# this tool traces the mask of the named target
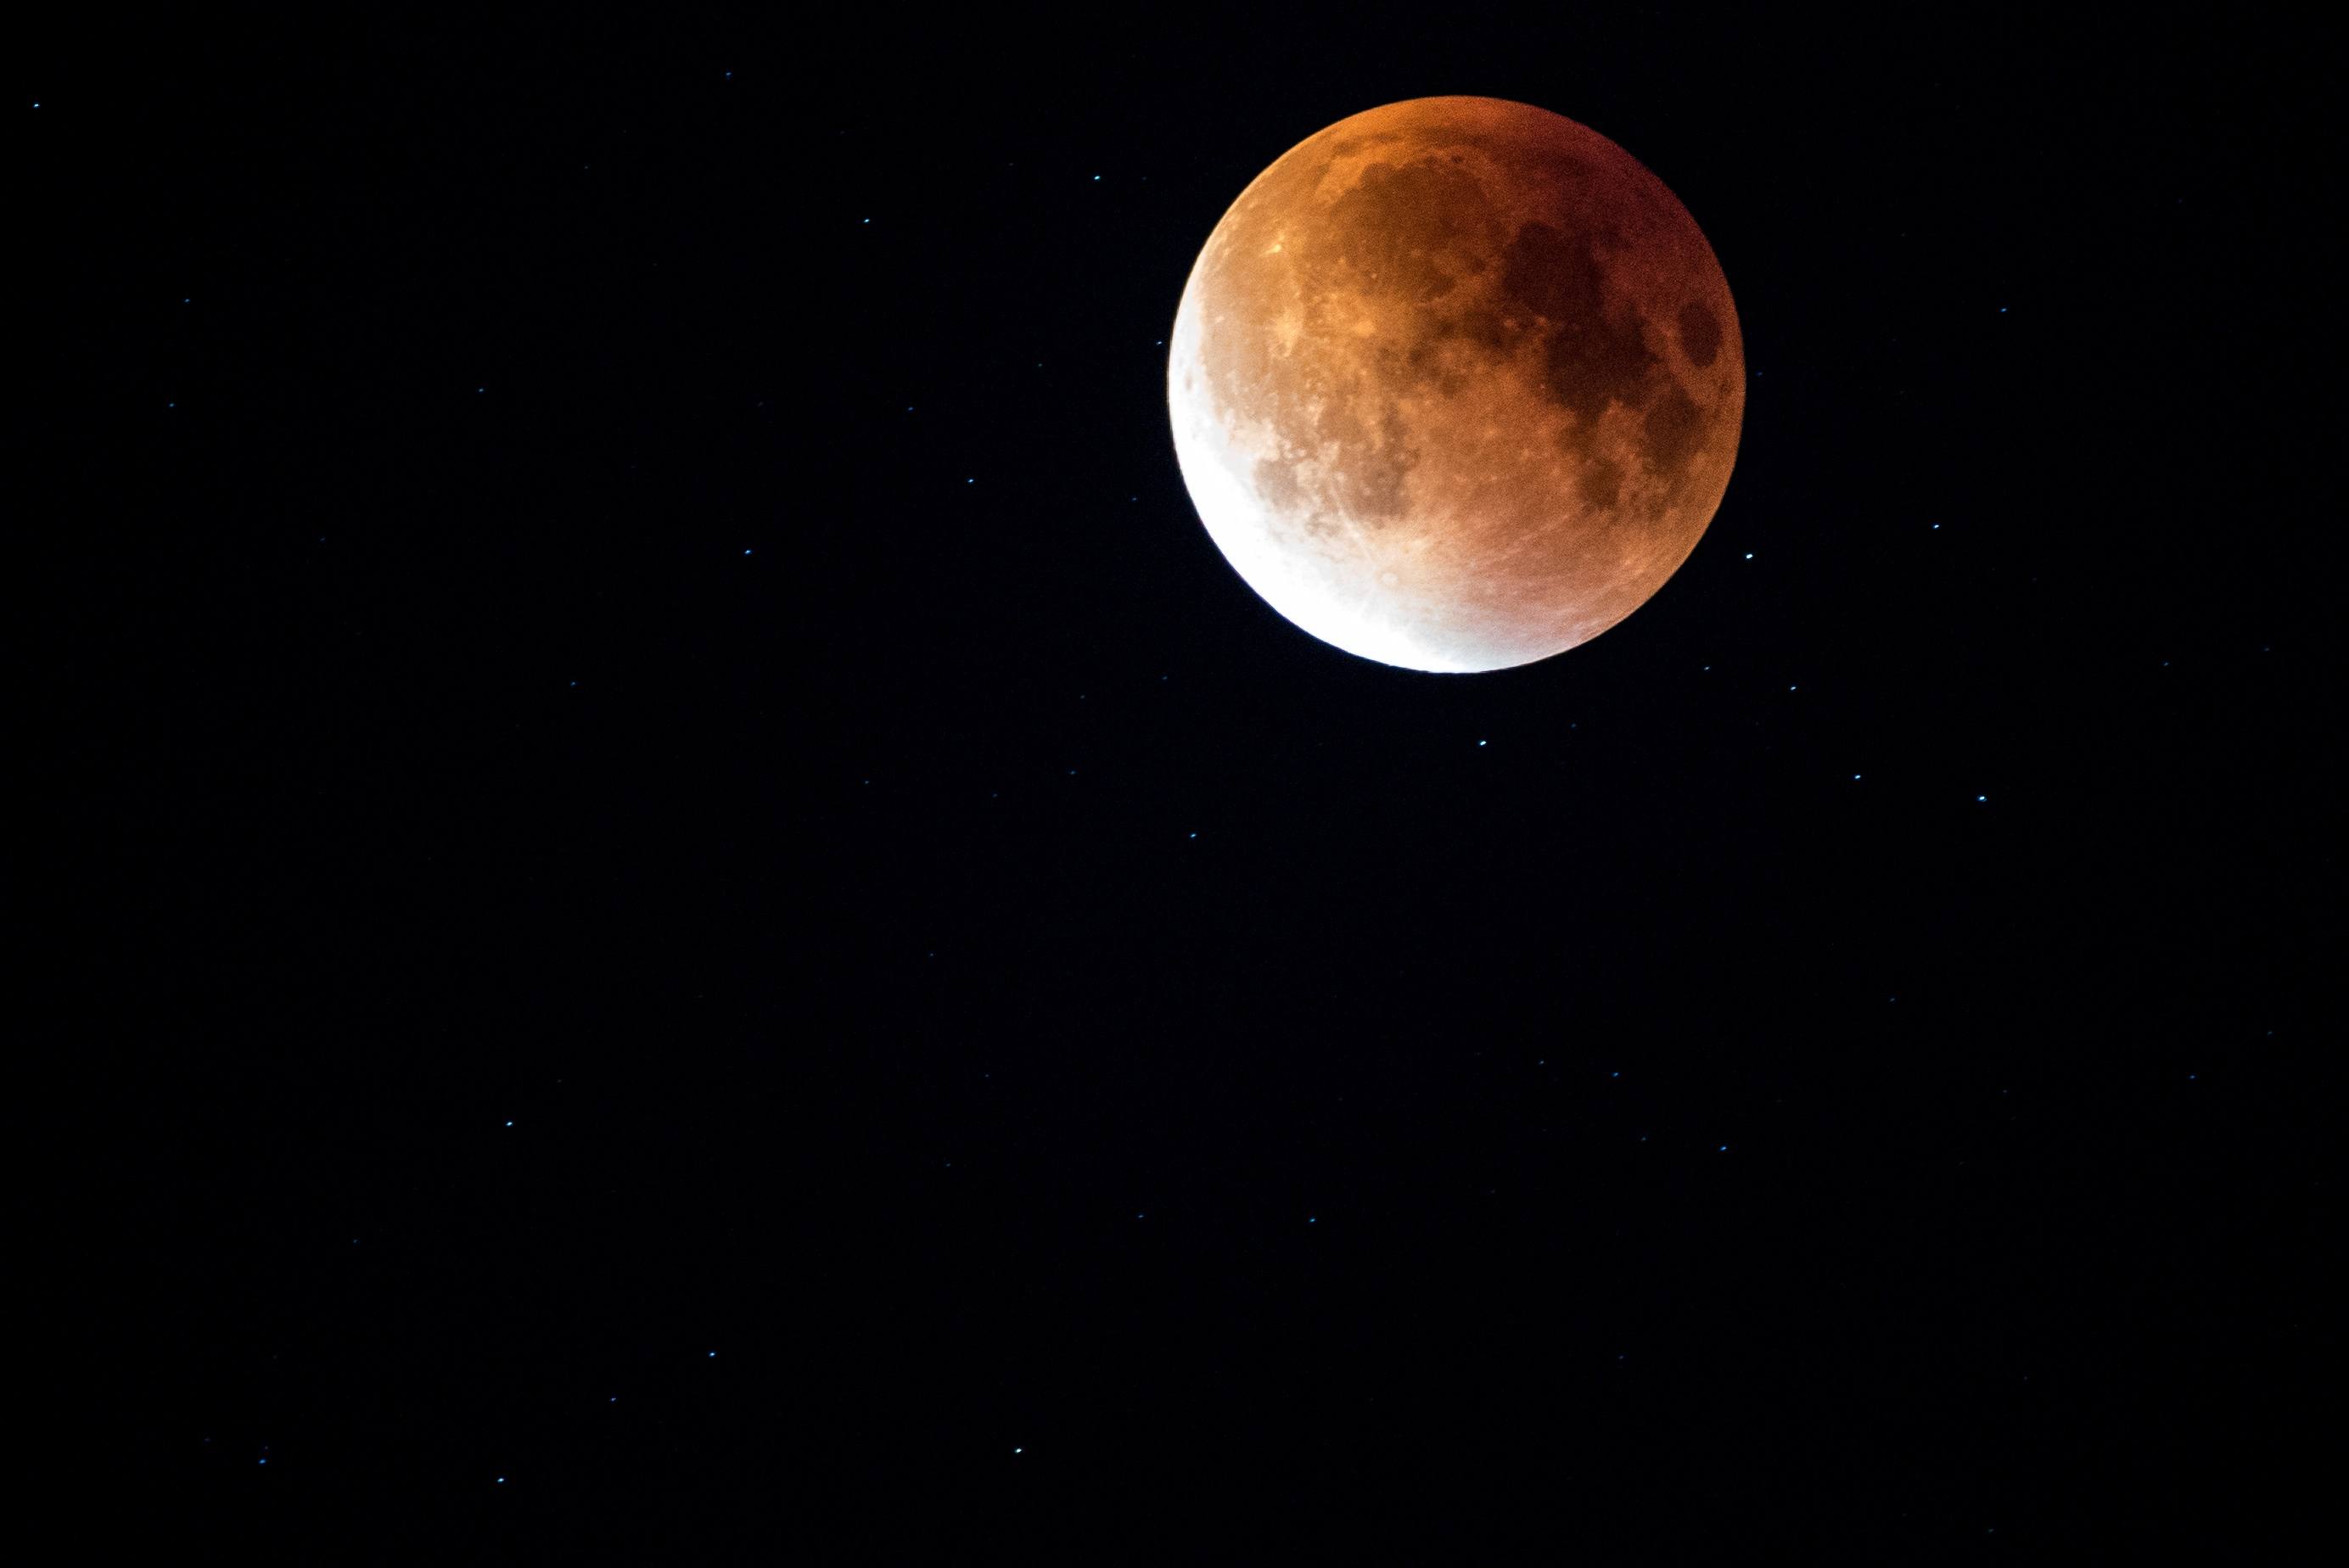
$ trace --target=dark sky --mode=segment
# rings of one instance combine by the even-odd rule
[[[1424,1561],[1491,1561],[1474,1535],[1515,1514],[1597,1561],[2268,1562],[2318,1502],[2316,1459],[2285,1436],[2332,1408],[2313,1368],[2336,1336],[2317,1276],[2336,1227],[2337,698],[2336,297],[2314,45],[2228,20],[2071,34],[1971,5],[1869,29],[1652,6],[1537,24],[1413,11],[935,22],[888,7],[804,30],[583,21],[89,17],[20,49],[15,250],[32,334],[18,503],[32,745],[36,967],[65,1002],[40,1028],[31,1203],[88,1447],[117,1502],[85,1530],[155,1529],[190,1561],[725,1563],[799,1555],[1123,1562],[1185,1525],[1226,1542],[1432,1532]],[[1173,460],[1162,346],[1196,250],[1248,180],[1306,135],[1379,103],[1454,92],[1526,100],[1591,125],[1652,168],[1706,230],[1738,302],[1751,377],[1737,472],[1696,554],[1644,609],[1582,649],[1498,675],[1433,677],[1357,660],[1288,625],[1236,577],[1202,531]]]

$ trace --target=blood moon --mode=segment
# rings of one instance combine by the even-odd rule
[[[1206,530],[1242,579],[1285,617],[1316,637],[1362,657],[1417,670],[1470,672],[1525,665],[1585,643],[1638,609],[1689,556],[1723,499],[1738,446],[1745,381],[1739,324],[1725,279],[1706,238],[1670,189],[1611,140],[1560,115],[1514,101],[1449,96],[1399,102],[1350,117],[1300,142],[1250,183],[1216,225],[1189,275],[1170,341],[1168,395],[1179,465]]]

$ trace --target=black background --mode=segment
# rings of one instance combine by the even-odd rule
[[[20,486],[29,745],[31,938],[34,1291],[68,1315],[55,1366],[94,1429],[61,1463],[107,1491],[84,1539],[151,1529],[184,1561],[1132,1560],[1196,1526],[1240,1561],[1291,1554],[1254,1532],[1427,1534],[1414,1560],[1482,1561],[1499,1521],[1603,1561],[2265,1561],[2314,1514],[2333,1226],[2329,963],[2336,951],[2333,274],[2314,46],[2236,20],[2075,31],[1969,5],[1889,24],[1650,7],[1542,20],[1411,11],[932,19],[894,11],[790,28],[589,19],[93,18],[25,43],[15,249],[33,343]],[[1751,378],[1737,473],[1698,552],[1632,619],[1568,655],[1483,677],[1425,676],[1353,659],[1287,625],[1234,576],[1201,530],[1173,463],[1162,345],[1196,249],[1247,181],[1299,139],[1365,107],[1446,92],[1532,101],[1599,129],[1661,174],[1707,231],[1738,301]]]

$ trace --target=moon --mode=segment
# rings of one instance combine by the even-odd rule
[[[1294,625],[1349,654],[1413,670],[1465,673],[1519,666],[1579,645],[1626,618],[1661,587],[1695,548],[1723,497],[1739,442],[1745,377],[1738,316],[1707,238],[1671,191],[1618,145],[1570,119],[1526,104],[1472,96],[1401,101],[1350,117],[1298,144],[1252,181],[1218,222],[1190,273],[1169,343],[1168,396],[1177,457],[1187,489],[1214,542],[1248,586]]]

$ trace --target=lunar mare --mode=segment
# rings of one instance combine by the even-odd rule
[[[1190,273],[1169,342],[1168,397],[1181,472],[1209,535],[1241,577],[1284,617],[1318,638],[1361,656],[1415,670],[1468,672],[1526,665],[1585,643],[1635,611],[1686,561],[1723,500],[1737,449],[1745,377],[1738,320],[1722,270],[1699,227],[1663,183],[1608,139],[1557,114],[1503,99],[1443,97],[1397,103],[1351,117],[1298,144],[1251,183],[1216,225]]]

